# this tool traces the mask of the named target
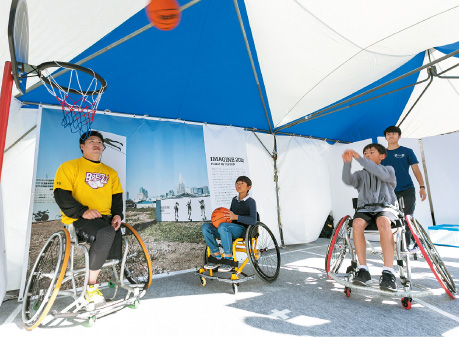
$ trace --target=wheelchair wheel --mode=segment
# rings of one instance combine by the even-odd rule
[[[125,223],[121,223],[121,227],[123,234],[123,246],[122,250],[124,255],[125,245],[125,239],[127,240],[128,248],[124,270],[124,277],[132,284],[144,284],[143,290],[147,290],[150,285],[152,280],[152,265],[150,257],[145,245],[137,232],[133,227]]]
[[[22,312],[22,318],[26,329],[31,330],[38,326],[46,316],[51,308],[56,298],[67,268],[71,246],[70,235],[67,229],[62,229],[52,235],[47,241],[40,252],[30,273],[26,288],[24,294]]]
[[[280,270],[280,251],[276,240],[274,236],[267,226],[260,222],[256,223],[258,224],[248,227],[246,235],[246,251],[252,266],[256,273],[259,275],[261,279],[267,282],[272,282],[277,278]]]
[[[350,222],[350,216],[345,216],[340,220],[338,224],[334,230],[329,243],[327,250],[325,261],[325,269],[328,276],[328,272],[337,273],[342,265],[348,248],[348,244],[346,240],[346,231],[350,228],[346,225]]]
[[[457,290],[453,279],[449,273],[438,252],[420,223],[415,219],[407,215],[406,220],[415,240],[423,255],[430,267],[436,278],[445,291],[451,298],[455,299],[456,297]]]

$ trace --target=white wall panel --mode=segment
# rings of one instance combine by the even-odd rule
[[[294,244],[311,242],[317,239],[323,227],[325,221],[332,207],[329,177],[328,166],[325,153],[330,146],[327,142],[298,137],[278,136],[277,141],[278,150],[279,190],[281,217],[285,244]]]
[[[459,177],[458,173],[459,161],[457,154],[457,146],[459,143],[459,132],[456,133],[433,137],[423,138],[422,141],[425,155],[429,181],[436,224],[459,224],[459,197],[458,193],[459,187]]]

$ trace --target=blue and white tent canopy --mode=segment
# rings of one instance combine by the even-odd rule
[[[109,83],[98,109],[132,114],[236,126],[351,142],[381,136],[385,127],[401,121],[412,106],[428,82],[364,103],[313,119],[305,117],[340,101],[393,79],[459,49],[459,1],[448,0],[437,2],[422,0],[371,2],[360,0],[349,1],[275,0],[204,0],[198,1],[178,0],[182,6],[191,5],[183,11],[181,23],[176,29],[166,32],[150,28],[82,64],[101,74]],[[45,4],[29,0],[30,36],[30,63],[37,64],[52,60],[78,62],[139,30],[149,24],[144,11],[145,0],[111,0],[68,2],[49,0]],[[435,79],[401,125],[406,137],[422,137],[459,130],[458,92],[459,82],[455,79]],[[427,69],[349,103],[351,104],[427,79]],[[23,101],[55,104],[54,98],[41,86],[18,98]],[[0,4],[2,30],[6,32],[9,4],[6,0]],[[1,38],[0,61],[10,60],[5,33]],[[459,62],[455,57],[435,65],[438,73]],[[443,75],[459,75],[456,68]]]

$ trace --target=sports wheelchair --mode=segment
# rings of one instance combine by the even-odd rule
[[[50,310],[57,297],[73,297],[72,303],[59,312],[55,310],[51,311],[51,315],[55,318],[71,318],[87,320],[88,326],[92,326],[98,318],[119,310],[127,306],[138,308],[139,299],[144,296],[152,281],[152,266],[149,254],[138,233],[128,224],[122,223],[120,228],[122,232],[122,260],[107,260],[101,268],[111,270],[111,278],[107,285],[114,290],[113,296],[107,300],[103,306],[95,307],[93,303],[86,300],[84,296],[89,276],[89,252],[85,244],[78,239],[73,224],[69,225],[51,235],[42,248],[29,275],[23,299],[22,317],[25,328],[31,330],[40,325]],[[74,269],[78,259],[75,255],[75,249],[81,250],[84,256],[84,268]],[[121,299],[115,300],[119,288],[126,290],[126,295]],[[67,290],[60,290],[61,286]]]
[[[348,215],[342,218],[334,230],[329,243],[325,260],[325,269],[329,277],[345,287],[344,291],[347,297],[350,297],[351,291],[355,290],[363,293],[384,295],[401,298],[401,304],[406,309],[410,309],[413,297],[423,297],[439,293],[433,290],[414,291],[412,287],[410,261],[410,257],[416,258],[416,253],[409,252],[406,242],[405,235],[407,228],[410,230],[421,252],[441,286],[450,297],[455,299],[457,290],[454,282],[436,249],[425,231],[418,221],[409,215],[405,216],[399,209],[403,209],[403,199],[399,199],[398,219],[392,227],[394,239],[394,246],[400,281],[403,289],[399,289],[395,292],[381,290],[377,287],[356,285],[352,283],[357,270],[357,258],[351,238],[352,218]],[[368,240],[366,240],[368,250],[382,258],[382,252],[374,248]],[[379,231],[371,231],[365,230],[365,235],[379,234]],[[357,199],[353,199],[353,208],[357,210]]]
[[[254,279],[256,275],[247,275],[242,271],[249,262],[254,272],[265,282],[272,282],[277,279],[280,269],[280,251],[275,237],[268,227],[262,221],[248,227],[245,233],[245,238],[239,238],[233,241],[233,260],[225,260],[225,264],[232,266],[233,270],[230,273],[230,277],[225,277],[228,273],[223,274],[217,277],[218,269],[211,270],[207,270],[202,267],[195,273],[200,277],[201,285],[206,286],[208,279],[231,283],[234,295],[238,293],[239,283]],[[222,261],[217,259],[211,254],[209,247],[206,246],[204,253],[204,265],[210,262],[219,264]],[[246,254],[246,257],[241,264],[238,260],[237,252]],[[221,244],[219,244],[222,254],[223,250]]]

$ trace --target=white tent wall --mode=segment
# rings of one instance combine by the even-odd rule
[[[427,197],[425,201],[421,201],[419,194],[419,184],[416,178],[413,173],[411,167],[409,171],[412,180],[415,187],[416,199],[416,203],[414,216],[423,226],[427,230],[427,226],[432,226],[432,219],[430,209],[429,201]],[[411,138],[407,138],[403,137],[403,128],[402,131],[402,137],[399,141],[399,145],[411,148],[414,152],[419,162],[419,167],[424,179],[424,184],[426,180],[423,166],[422,157],[419,141],[418,139]],[[378,143],[386,147],[388,142],[382,137],[378,137]]]
[[[280,245],[280,238],[278,226],[277,210],[276,189],[274,177],[273,159],[267,151],[273,152],[274,146],[274,139],[272,135],[261,133],[254,134],[252,131],[245,131],[246,141],[246,146],[250,175],[253,185],[251,193],[257,204],[257,210],[260,216],[260,221],[267,225],[271,230]]]
[[[331,188],[332,208],[335,224],[343,217],[346,215],[353,215],[355,212],[352,206],[352,198],[356,198],[358,194],[357,190],[351,186],[346,185],[342,180],[342,171],[343,165],[342,154],[347,149],[351,149],[361,154],[364,147],[372,141],[370,140],[363,140],[363,141],[347,144],[335,144],[326,153],[329,170],[329,179]],[[358,162],[353,160],[351,168],[352,173],[363,168]]]
[[[327,142],[300,137],[284,136],[277,136],[278,164],[280,209],[284,240],[285,244],[294,244],[311,242],[317,239],[323,227],[325,221],[332,207],[328,167],[325,153],[331,147]]]
[[[19,290],[25,272],[24,263],[28,258],[31,217],[31,203],[34,178],[37,143],[37,128],[30,131],[37,122],[37,109],[20,109],[20,104],[11,104],[5,149],[9,149],[4,156],[2,176],[2,188],[3,202],[5,243],[7,263],[7,281],[6,290]],[[29,131],[31,132],[24,136]]]
[[[459,189],[459,180],[458,176],[459,158],[456,154],[459,141],[459,132],[451,134],[424,138],[422,140],[426,163],[435,219],[437,225],[444,224],[459,224],[459,197],[457,192]]]

